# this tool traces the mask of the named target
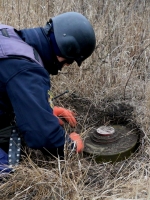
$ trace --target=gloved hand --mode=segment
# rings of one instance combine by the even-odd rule
[[[76,119],[75,118],[75,113],[70,110],[60,107],[54,106],[53,111],[53,113],[57,118],[58,116],[59,121],[60,125],[63,125],[64,123],[59,117],[63,117],[72,127],[75,127],[77,123]]]
[[[76,151],[77,153],[81,153],[82,152],[84,148],[84,144],[80,135],[75,132],[72,132],[69,136],[72,141],[75,142],[76,146]]]

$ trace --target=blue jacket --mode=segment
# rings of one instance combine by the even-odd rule
[[[64,129],[60,126],[57,118],[53,115],[53,111],[49,104],[48,99],[48,90],[50,90],[50,79],[49,74],[53,66],[53,50],[48,39],[44,33],[43,28],[37,28],[33,29],[25,29],[17,32],[22,39],[24,41],[36,49],[40,56],[44,64],[44,68],[37,63],[24,58],[10,58],[0,60],[0,115],[3,115],[4,113],[14,111],[16,118],[16,122],[19,129],[23,135],[26,143],[30,148],[39,149],[43,147],[48,149],[62,147],[65,141],[65,134]]]

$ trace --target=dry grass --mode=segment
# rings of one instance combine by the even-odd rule
[[[19,29],[30,27],[43,26],[48,19],[54,15],[67,11],[77,11],[83,13],[92,23],[96,33],[97,43],[95,51],[92,56],[85,61],[80,69],[74,64],[70,67],[64,69],[57,77],[51,77],[52,85],[54,94],[58,94],[67,89],[76,95],[82,100],[83,98],[89,101],[94,106],[103,111],[110,105],[129,104],[133,109],[132,115],[127,119],[132,123],[136,125],[144,134],[144,139],[141,146],[140,151],[128,160],[113,164],[109,163],[95,163],[93,159],[88,159],[81,156],[73,155],[71,158],[66,151],[66,158],[63,162],[59,160],[55,161],[45,161],[43,157],[36,156],[36,152],[33,152],[34,156],[32,160],[30,157],[24,159],[21,164],[17,167],[14,173],[7,177],[2,178],[0,185],[0,199],[11,199],[18,200],[23,199],[30,200],[28,199],[44,200],[48,199],[95,200],[114,200],[133,199],[150,200],[150,194],[149,190],[150,182],[150,166],[149,162],[150,148],[150,81],[150,30],[150,0],[94,0],[58,0],[54,1],[46,0],[0,0],[1,11],[0,14],[0,22],[14,26]],[[82,126],[83,138],[86,133],[86,118],[89,115],[80,114],[78,121]],[[58,101],[59,104],[65,104],[70,97],[66,95],[63,100]],[[68,107],[73,106],[69,103]]]

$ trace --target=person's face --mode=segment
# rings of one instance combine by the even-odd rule
[[[64,63],[62,67],[63,68],[65,66],[69,66],[71,64],[67,63],[67,59],[63,58],[64,57],[57,56],[57,58],[59,62],[63,62]],[[66,63],[64,62],[66,59]]]

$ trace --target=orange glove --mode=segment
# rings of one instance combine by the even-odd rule
[[[76,151],[77,153],[81,153],[82,152],[84,148],[84,144],[80,135],[74,132],[72,132],[69,136],[72,141],[76,143]]]
[[[59,121],[60,125],[63,125],[64,123],[59,117],[63,117],[72,127],[75,127],[77,123],[76,118],[75,120],[75,116],[76,114],[70,110],[60,107],[54,106],[53,111],[53,113],[57,118],[58,116]]]

